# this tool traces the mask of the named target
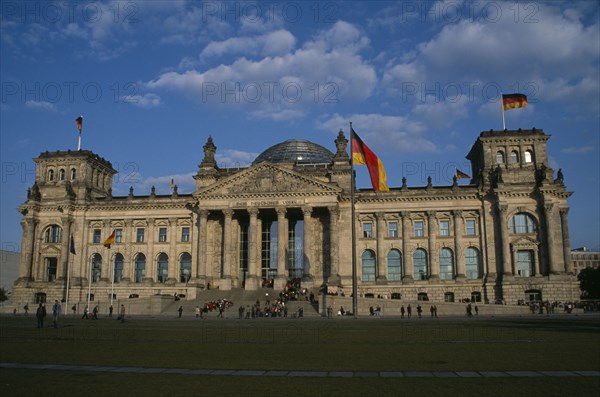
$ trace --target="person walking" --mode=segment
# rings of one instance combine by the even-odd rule
[[[58,319],[60,315],[61,311],[61,306],[58,300],[55,300],[55,302],[52,309],[53,313],[53,326],[54,328],[58,328]]]
[[[120,314],[119,318],[122,323],[125,321],[125,308],[124,304],[121,304],[120,313]]]
[[[195,316],[197,320],[200,317],[201,311],[198,305],[195,310]]]
[[[178,317],[181,318],[182,316],[183,308],[181,305],[178,309],[178,313],[179,313]]]
[[[44,319],[46,315],[46,311],[44,306],[40,303],[36,311],[37,324],[37,328],[43,328],[44,326]]]

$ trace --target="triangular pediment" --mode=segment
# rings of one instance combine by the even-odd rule
[[[296,172],[268,163],[260,163],[224,179],[220,180],[213,184],[196,192],[203,196],[221,197],[226,196],[232,197],[239,196],[271,196],[275,195],[282,196],[315,195],[337,195],[343,190],[336,186],[331,185],[310,177],[304,176]]]
[[[537,247],[539,244],[539,242],[532,238],[527,236],[522,236],[517,239],[511,242],[511,245],[516,248],[520,248]]]

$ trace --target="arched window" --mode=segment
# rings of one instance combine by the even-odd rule
[[[481,277],[480,266],[480,258],[479,251],[473,247],[468,247],[465,252],[466,276],[467,279],[477,279]]]
[[[118,252],[115,256],[114,261],[114,277],[113,279],[115,283],[118,283],[122,280],[123,276],[123,265],[124,259],[122,254]]]
[[[376,260],[375,253],[370,250],[366,250],[362,255],[362,281],[367,282],[371,281],[375,281],[376,275]]]
[[[97,254],[93,254],[92,259],[92,282],[95,283],[100,281],[101,273],[102,261],[102,257],[101,255],[96,253]]]
[[[66,176],[66,172],[64,168],[63,170],[62,167],[59,171],[59,180],[61,181],[65,180]]]
[[[72,168],[70,172],[70,178],[71,180],[75,180],[77,176],[77,172],[76,168]]]
[[[140,283],[144,280],[143,279],[145,276],[146,258],[144,254],[140,253],[138,253],[135,258],[135,270],[134,279],[136,283]]]
[[[428,277],[427,254],[425,250],[420,248],[415,251],[413,255],[414,271],[414,280],[424,280]]]
[[[180,262],[180,282],[188,282],[191,277],[191,256],[190,254],[186,252],[181,255]]]
[[[442,248],[440,251],[439,258],[440,272],[439,276],[441,280],[453,280],[453,270],[454,266],[453,253],[449,248]]]
[[[511,218],[509,224],[509,229],[511,234],[522,234],[535,233],[536,231],[535,222],[532,216],[528,214],[524,213],[518,213]]]
[[[48,172],[48,181],[54,181],[55,177],[55,171],[52,169],[51,168]]]
[[[532,163],[533,161],[533,156],[531,151],[530,150],[526,150],[524,154],[524,162],[527,163]]]
[[[510,161],[513,165],[514,164],[519,162],[519,156],[517,151],[516,150],[512,150],[510,156]]]
[[[400,281],[402,276],[402,266],[401,255],[400,251],[396,250],[397,249],[392,249],[388,254],[387,262],[388,266],[388,281]]]
[[[60,243],[61,241],[62,230],[60,226],[56,225],[50,225],[46,230],[44,239],[45,243]]]
[[[498,151],[496,154],[496,163],[499,164],[504,164],[505,162],[505,156],[503,151]]]
[[[157,282],[163,283],[167,281],[168,277],[168,255],[165,253],[160,253],[157,259]]]

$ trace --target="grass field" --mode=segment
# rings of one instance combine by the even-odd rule
[[[35,329],[35,317],[0,317],[0,362],[159,368],[312,371],[547,371],[600,370],[600,319],[596,317],[556,317],[399,320],[387,318],[344,319],[259,319],[255,320],[209,319],[134,318],[124,323],[108,319],[96,320],[62,319],[60,328]],[[32,395],[146,395],[272,395],[313,396],[403,395],[444,396],[466,395],[487,396],[541,396],[596,395],[600,387],[600,377],[478,378],[344,378],[238,376],[121,373],[12,369],[3,368],[0,372],[1,392],[3,396]]]

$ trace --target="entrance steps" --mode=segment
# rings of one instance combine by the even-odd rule
[[[246,307],[255,305],[258,299],[262,310],[265,306],[267,298],[273,303],[279,298],[279,291],[269,288],[262,288],[252,291],[247,291],[241,288],[235,288],[227,291],[215,289],[207,290],[198,293],[196,299],[189,300],[183,299],[176,301],[174,300],[162,310],[161,315],[178,316],[178,308],[182,307],[182,317],[195,316],[195,311],[196,307],[202,308],[206,303],[223,299],[233,302],[233,305],[224,311],[223,315],[227,318],[238,318],[238,310],[240,306]],[[292,317],[297,313],[299,308],[303,308],[303,317],[320,317],[316,307],[312,305],[308,300],[289,300],[286,304],[288,307],[288,317]],[[215,317],[219,311],[208,312],[208,317]]]

